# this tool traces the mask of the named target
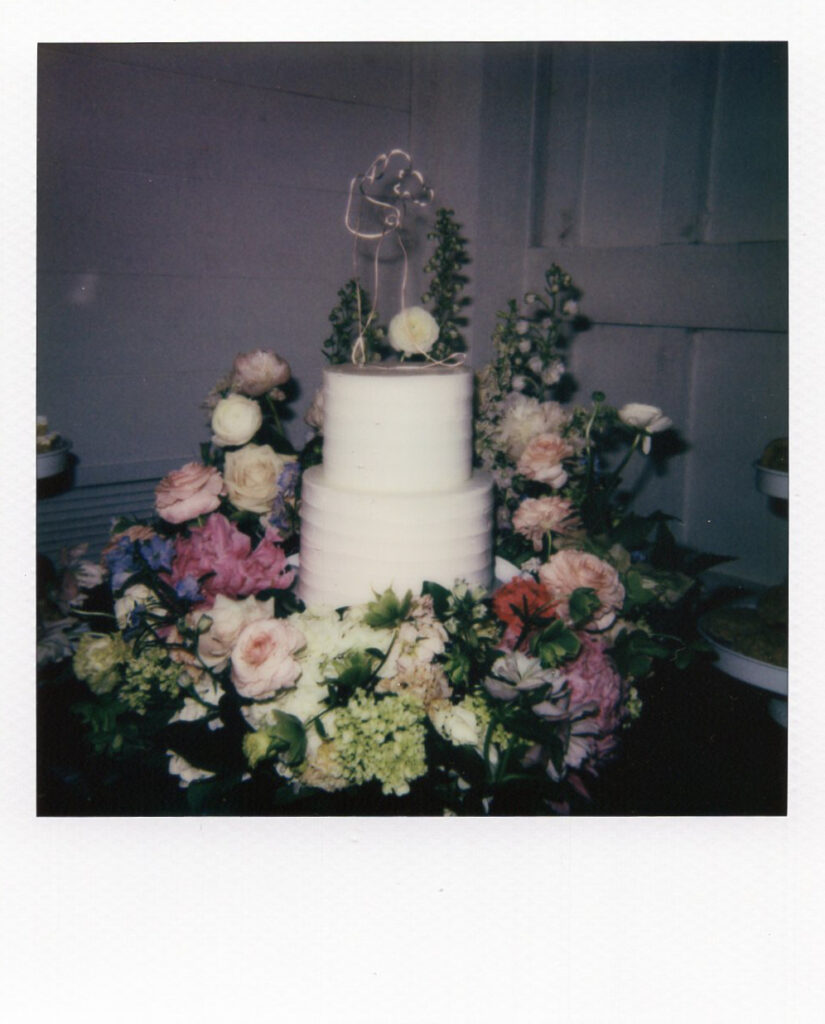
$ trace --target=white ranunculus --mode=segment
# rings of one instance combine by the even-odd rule
[[[655,406],[639,403],[628,403],[618,411],[619,419],[627,425],[649,433],[656,433],[668,429],[672,424],[672,420],[662,414],[662,410]]]
[[[415,306],[404,309],[393,318],[389,325],[389,341],[393,348],[406,355],[425,354],[430,350],[438,337],[439,331],[438,324],[428,311],[421,307]]]
[[[211,425],[213,433],[213,443],[221,447],[245,445],[254,436],[261,427],[263,419],[261,409],[257,402],[240,394],[232,393],[218,402],[212,414]]]

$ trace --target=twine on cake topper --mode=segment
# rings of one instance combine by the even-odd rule
[[[356,297],[359,333],[352,350],[352,362],[359,364],[365,363],[367,358],[364,334],[377,315],[379,283],[379,262],[381,247],[388,236],[395,235],[402,254],[401,310],[406,309],[406,290],[408,274],[408,254],[401,235],[406,203],[424,207],[432,202],[434,191],[426,183],[422,174],[414,168],[410,154],[398,148],[377,156],[365,173],[356,175],[350,182],[345,219],[346,230],[353,236],[353,264],[356,283],[358,279],[357,258],[357,245],[359,240],[377,242],[373,256],[373,293],[372,306],[364,322],[361,304],[360,289],[356,287]],[[378,213],[380,226],[378,230],[364,230],[361,225],[362,211],[366,208]],[[394,175],[394,180],[388,194],[384,192],[385,199],[369,193],[368,189],[378,188],[392,181]],[[400,160],[401,164],[389,175],[392,160]]]

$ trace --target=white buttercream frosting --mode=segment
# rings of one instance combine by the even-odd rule
[[[452,586],[458,578],[487,587],[492,582],[492,482],[487,474],[472,470],[472,373],[467,367],[422,365],[392,366],[334,366],[325,370],[324,464],[305,471],[302,482],[299,594],[306,604],[338,607],[368,601],[391,585],[399,595],[410,589],[417,594],[425,580]]]
[[[329,484],[352,490],[387,493],[422,493],[449,489],[470,478],[472,464],[472,373],[466,366],[398,365],[337,365],[324,370],[324,464]]]

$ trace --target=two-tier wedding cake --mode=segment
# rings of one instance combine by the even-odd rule
[[[302,486],[299,594],[307,605],[341,606],[366,602],[390,586],[401,596],[409,589],[417,594],[425,580],[452,587],[458,579],[489,587],[492,582],[492,482],[487,474],[472,470],[472,372],[463,365],[403,364],[397,365],[334,365],[324,370],[324,431],[323,464],[305,471]]]

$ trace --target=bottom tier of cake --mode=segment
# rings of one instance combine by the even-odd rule
[[[493,574],[492,533],[492,481],[488,475],[477,471],[467,483],[450,491],[428,494],[376,494],[349,491],[329,486],[325,479],[322,465],[307,470],[302,479],[300,564],[298,594],[308,606],[325,605],[335,607],[364,603],[391,586],[401,597],[408,589],[417,594],[425,580],[452,587],[457,579],[490,588]]]

